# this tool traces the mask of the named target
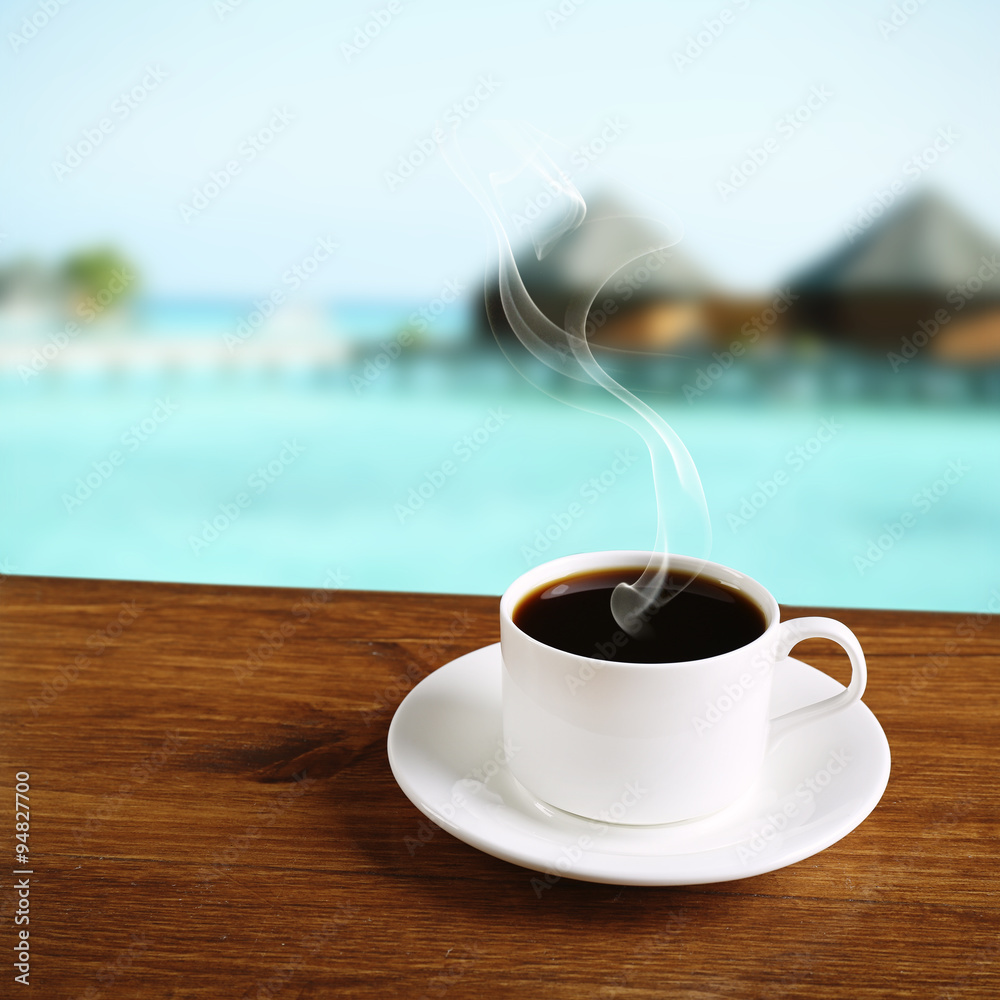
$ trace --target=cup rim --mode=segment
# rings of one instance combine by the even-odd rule
[[[560,556],[531,568],[520,575],[507,587],[500,599],[500,615],[502,624],[511,629],[523,640],[540,650],[579,662],[599,661],[604,668],[660,669],[689,667],[694,664],[708,664],[736,654],[744,654],[771,637],[780,624],[780,610],[776,599],[761,583],[748,575],[723,564],[679,554],[668,554],[670,567],[684,570],[698,569],[697,575],[706,574],[716,582],[741,593],[755,604],[765,616],[765,630],[749,643],[729,651],[698,659],[661,662],[649,662],[603,659],[570,652],[537,640],[514,623],[513,612],[518,602],[530,591],[547,582],[555,583],[562,577],[581,571],[617,568],[636,568],[640,573],[652,558],[664,559],[664,554],[645,550],[603,550],[576,553]]]

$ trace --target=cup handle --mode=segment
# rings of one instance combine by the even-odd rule
[[[852,674],[849,686],[833,696],[788,712],[771,720],[769,744],[773,744],[791,730],[800,724],[840,710],[860,700],[866,686],[867,678],[866,662],[860,643],[852,631],[841,622],[825,617],[803,617],[780,623],[776,648],[776,662],[786,658],[794,646],[808,638],[823,638],[833,640],[847,652],[852,668]]]

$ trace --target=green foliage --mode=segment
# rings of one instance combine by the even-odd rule
[[[101,247],[75,252],[65,259],[59,270],[59,278],[76,293],[82,296],[113,296],[109,305],[115,305],[136,293],[138,286],[136,269],[125,257],[112,247]]]

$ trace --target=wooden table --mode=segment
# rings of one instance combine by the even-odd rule
[[[998,709],[1000,621],[991,616],[838,610],[867,650],[870,677],[865,700],[881,721],[893,750],[893,772],[883,801],[859,828],[825,852],[786,869],[737,882],[686,888],[625,888],[563,879],[538,895],[530,871],[499,861],[428,827],[391,778],[384,745],[393,710],[415,682],[451,658],[498,639],[496,598],[199,586],[9,577],[0,582],[3,829],[0,995],[47,998],[550,997],[945,997],[998,996]],[[12,967],[22,878],[28,878],[31,992],[19,992]],[[19,773],[30,787],[29,876],[15,876],[15,785]],[[796,653],[845,680],[846,658],[830,644],[812,640]],[[785,617],[818,609],[784,608]]]

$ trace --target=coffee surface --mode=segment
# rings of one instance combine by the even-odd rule
[[[644,618],[648,626],[640,636],[631,637],[621,629],[611,613],[610,602],[613,589],[619,582],[634,583],[642,572],[635,567],[588,571],[545,584],[522,598],[513,611],[513,621],[520,629],[541,643],[579,655],[623,662],[650,663],[678,662],[705,658],[738,649],[762,635],[767,627],[763,611],[743,594],[716,581],[679,572],[671,572],[656,607]]]

